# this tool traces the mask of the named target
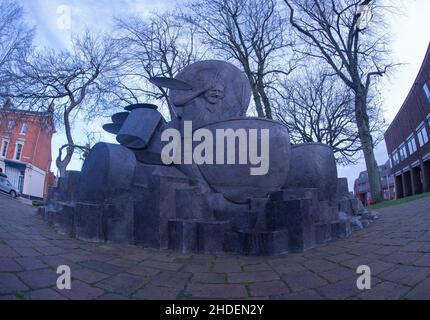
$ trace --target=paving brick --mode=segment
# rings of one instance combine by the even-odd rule
[[[29,289],[16,275],[8,273],[0,273],[0,293],[1,295],[8,294],[14,294],[19,292],[28,290]]]
[[[97,298],[97,300],[103,300],[108,301],[115,300],[113,301],[122,300],[129,300],[129,298],[121,295],[111,293],[107,293]]]
[[[181,268],[181,271],[187,272],[196,273],[202,272],[203,273],[212,271],[212,266],[210,262],[194,263],[193,262],[191,263],[185,264],[183,268]]]
[[[144,261],[140,264],[143,266],[161,269],[161,270],[176,271],[177,271],[183,267],[183,265],[181,264],[174,263],[162,262],[151,260],[153,261]]]
[[[12,272],[21,271],[22,269],[22,267],[16,262],[12,258],[8,258],[0,257],[0,272]]]
[[[106,279],[96,284],[96,286],[102,289],[115,293],[126,296],[130,295],[145,285],[149,280],[145,278],[140,277],[129,274],[119,274],[112,277]]]
[[[74,300],[90,300],[95,299],[102,295],[104,293],[102,289],[92,287],[85,283],[81,281],[77,280],[73,281],[72,281],[70,290],[62,290],[54,289],[58,292],[68,298]]]
[[[219,262],[217,261],[214,266],[213,268],[213,272],[221,273],[226,272],[226,273],[235,272],[241,272],[242,270],[241,265],[237,262]]]
[[[358,295],[359,298],[365,300],[396,300],[402,298],[410,289],[409,287],[402,285],[390,282],[382,282],[371,288],[373,289],[363,291],[362,293]]]
[[[275,280],[279,280],[280,276],[276,273],[273,271],[252,271],[252,272],[230,273],[228,273],[228,282],[231,283],[250,283],[268,281]]]
[[[176,289],[167,287],[160,287],[149,284],[142,289],[137,292],[133,295],[133,298],[145,300],[171,300],[176,299],[179,294],[180,294],[181,290]]]
[[[383,260],[389,262],[397,264],[411,265],[417,260],[423,256],[423,253],[413,252],[404,252],[400,251],[389,255],[383,258]]]
[[[124,268],[104,262],[95,260],[87,260],[89,261],[85,261],[78,263],[81,267],[92,269],[96,271],[111,275],[116,274],[122,271],[123,271]]]
[[[411,300],[430,300],[430,278],[427,278],[419,284],[406,295],[405,298]]]
[[[64,253],[65,250],[63,248],[49,245],[51,246],[37,246],[33,248],[44,255],[57,255],[63,253]]]
[[[247,291],[244,285],[234,284],[206,284],[190,283],[184,293],[194,298],[216,298],[221,299],[244,298],[248,297]]]
[[[336,282],[350,278],[356,274],[355,270],[354,270],[340,266],[338,268],[318,273],[318,275],[325,279],[331,283],[336,283]]]
[[[302,291],[293,293],[285,294],[270,296],[270,299],[277,300],[323,300],[324,298],[314,290],[304,290],[306,291]]]
[[[259,264],[242,265],[242,269],[246,272],[259,271],[271,271],[272,269],[272,267],[265,263],[257,263]]]
[[[48,267],[48,265],[42,262],[39,258],[31,257],[19,257],[14,259],[16,260],[15,261],[21,265],[25,270],[31,270],[42,269]]]
[[[55,270],[46,268],[46,269],[27,271],[21,272],[17,274],[27,285],[33,289],[37,289],[47,287],[51,287],[56,285],[59,276]]]
[[[303,263],[304,266],[310,270],[314,272],[318,273],[338,268],[338,264],[333,263],[325,260],[319,259],[313,259],[315,260],[308,261]]]
[[[27,300],[64,300],[68,299],[57,292],[49,288],[44,288],[46,289],[41,289],[30,292],[26,297]]]
[[[158,269],[145,266],[141,265],[136,265],[138,266],[134,266],[128,269],[127,270],[128,273],[138,275],[144,277],[151,277],[155,275],[161,271]]]
[[[189,281],[192,276],[192,274],[190,273],[178,272],[164,271],[166,272],[161,272],[154,276],[155,277],[151,280],[151,284],[157,286],[161,286],[177,288],[184,288],[185,286]]]
[[[429,267],[430,267],[430,253],[427,253],[425,254],[414,262],[414,265],[418,266]]]
[[[16,257],[20,255],[14,250],[10,247],[6,245],[2,244],[0,244],[0,257]]]
[[[405,266],[400,265],[389,271],[380,274],[379,277],[385,280],[402,284],[413,287],[421,282],[427,278],[430,274],[430,268],[423,267]]]
[[[317,289],[320,294],[326,299],[335,300],[342,300],[358,294],[361,292],[357,287],[356,283],[357,279],[356,277],[350,277],[343,280]]]
[[[289,275],[287,276],[283,276],[283,279],[287,284],[293,291],[297,291],[317,288],[328,284],[328,282],[322,278],[312,272],[306,271],[307,272],[302,272],[293,276]]]
[[[7,240],[6,243],[10,246],[14,248],[25,247],[31,247],[35,245],[32,241],[24,240]]]
[[[82,267],[75,269],[71,270],[72,272],[72,279],[80,280],[84,282],[89,284],[93,284],[103,280],[109,277],[109,275],[104,273],[99,272],[92,269]]]
[[[274,281],[262,282],[254,283],[249,285],[250,295],[256,297],[277,295],[289,293],[290,291],[284,282],[277,280],[279,281]]]
[[[192,282],[205,283],[226,283],[227,279],[227,275],[224,273],[194,273],[192,278],[191,279]]]

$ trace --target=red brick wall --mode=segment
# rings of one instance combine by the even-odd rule
[[[55,179],[49,176],[51,175],[50,169],[52,160],[51,149],[51,144],[53,132],[52,117],[46,114],[34,115],[23,115],[19,113],[14,114],[9,111],[5,113],[0,108],[0,145],[4,137],[9,137],[9,144],[7,152],[7,158],[13,160],[14,160],[15,150],[17,141],[25,141],[20,160],[22,162],[31,164],[45,171],[47,174],[45,181],[45,190],[47,190],[47,186],[52,184]],[[11,133],[7,133],[7,127],[10,120],[14,121],[14,126]],[[21,134],[22,125],[26,122],[28,123],[28,129],[26,134]]]

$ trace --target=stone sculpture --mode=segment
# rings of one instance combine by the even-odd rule
[[[170,99],[175,115],[167,122],[154,105],[142,104],[128,106],[125,111],[112,116],[112,123],[104,126],[105,130],[116,135],[119,144],[100,143],[94,146],[84,164],[81,172],[69,172],[67,177],[61,178],[56,189],[51,190],[47,206],[41,211],[46,219],[59,231],[84,240],[126,243],[161,249],[169,249],[181,252],[232,252],[250,255],[275,255],[306,250],[330,240],[348,236],[351,231],[350,218],[338,218],[337,172],[332,149],[319,143],[291,146],[287,128],[281,123],[266,119],[245,117],[252,93],[248,81],[240,70],[225,62],[212,60],[198,62],[185,68],[173,79],[155,78],[151,80],[154,84],[170,89]],[[163,133],[170,129],[179,130],[181,143],[195,146],[197,141],[184,130],[187,120],[192,123],[194,130],[203,129],[206,134],[216,135],[218,130],[230,130],[235,133],[241,132],[250,137],[259,129],[260,135],[254,137],[260,147],[253,150],[250,142],[246,146],[257,155],[268,147],[268,171],[261,175],[250,175],[250,162],[201,164],[187,162],[185,152],[171,156],[180,161],[167,164],[163,160],[163,149],[169,142],[163,140]],[[218,152],[213,145],[204,152]],[[267,141],[263,139],[263,131],[268,133]],[[238,153],[243,144],[235,147]],[[233,141],[241,138],[235,135]]]

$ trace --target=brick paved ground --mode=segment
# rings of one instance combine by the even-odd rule
[[[356,233],[348,239],[336,241],[305,253],[269,258],[228,255],[183,255],[171,252],[162,252],[122,245],[112,245],[88,243],[60,236],[36,216],[33,208],[4,196],[0,196],[0,299],[170,299],[217,298],[240,299],[246,298],[275,299],[430,299],[430,198],[382,210],[381,219],[365,230]],[[59,292],[56,288],[56,269],[58,265],[70,265],[72,272],[72,290]],[[364,264],[370,266],[373,273],[371,291],[359,291],[356,287],[356,267]]]

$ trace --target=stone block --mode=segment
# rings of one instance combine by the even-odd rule
[[[345,197],[349,197],[350,195],[348,184],[348,179],[346,178],[338,178],[338,182],[337,189],[338,199],[341,199]]]
[[[168,237],[169,235],[168,249],[183,253],[193,252],[197,251],[197,221],[176,219],[177,220],[170,220],[168,223]]]
[[[265,256],[278,255],[283,254],[288,252],[289,247],[288,240],[289,238],[287,230],[279,230],[281,231],[261,232],[237,232],[239,239],[239,254],[250,255]]]
[[[72,202],[77,201],[80,186],[80,182],[81,172],[79,171],[67,171],[65,177],[61,177],[58,182],[58,185],[56,189],[57,196],[58,200],[66,202]]]
[[[319,201],[318,206],[318,217],[317,222],[325,223],[329,223],[338,219],[338,214],[339,210],[337,206],[333,206],[329,201]]]
[[[315,233],[313,227],[313,211],[312,200],[308,199],[303,199],[301,200],[279,201],[273,202],[269,202],[266,211],[267,227],[268,231],[288,230],[289,242],[289,251],[294,252],[301,252],[314,247],[315,243]]]
[[[331,225],[331,238],[333,239],[337,239],[349,237],[352,231],[351,230],[351,225],[350,220],[338,220],[340,221],[332,222]]]
[[[314,188],[288,188],[271,194],[269,198],[273,201],[281,201],[306,199],[310,199],[312,204],[312,209],[313,219],[314,223],[319,221],[319,214],[318,207],[319,203],[318,198],[318,189]]]
[[[332,234],[331,223],[326,223],[320,222],[322,223],[317,223],[314,225],[315,233],[315,239],[317,244],[324,244],[328,242],[332,239]]]
[[[198,250],[203,253],[213,253],[220,252],[224,251],[225,239],[227,232],[231,231],[231,229],[229,221],[214,221],[202,222],[198,222],[197,236]]]
[[[314,188],[288,188],[283,190],[275,192],[270,194],[270,200],[275,201],[291,200],[300,199],[311,199],[315,202],[319,201],[318,200],[318,189]]]
[[[75,237],[75,205],[69,204],[64,204],[61,210],[56,213],[53,218],[53,224],[55,229],[60,233],[71,237]]]
[[[94,204],[77,202],[75,212],[75,229],[76,237],[83,240],[99,242],[100,241],[106,241],[106,220],[104,216],[104,206],[101,204]]]
[[[220,221],[229,221],[231,226],[232,230],[236,231],[245,229],[249,229],[249,211],[245,209],[241,210],[231,210],[231,211],[227,209],[228,210],[215,210],[214,213],[215,220]]]
[[[112,204],[106,204],[104,207],[104,212],[106,224],[106,240],[118,243],[133,243],[134,233],[134,199],[132,193],[129,194],[121,194],[112,198]]]
[[[239,232],[235,231],[232,230],[232,231],[227,232],[225,236],[224,249],[227,252],[236,252],[234,253],[240,252],[240,241]]]
[[[207,219],[211,217],[211,210],[206,200],[203,195],[199,192],[198,188],[186,188],[182,189],[176,189],[176,217],[179,219]]]
[[[137,188],[139,193],[132,191],[136,196],[134,200],[134,240],[135,244],[158,249],[167,249],[169,240],[168,237],[168,221],[176,219],[176,190],[180,189],[189,188],[188,180],[183,174],[173,167],[150,165],[140,165],[139,185],[133,187],[133,190]]]

